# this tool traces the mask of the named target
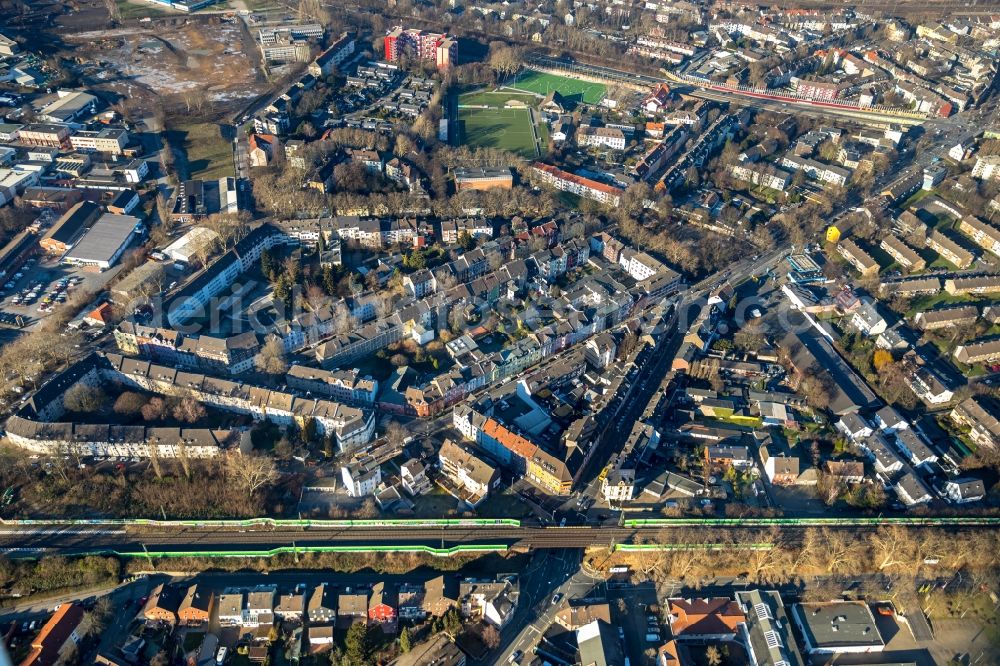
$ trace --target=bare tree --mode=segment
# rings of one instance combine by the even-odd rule
[[[255,359],[255,364],[258,370],[264,373],[276,376],[286,373],[289,369],[289,365],[283,344],[279,338],[275,337],[270,337],[261,349]]]
[[[250,454],[246,455],[234,453],[226,457],[226,470],[246,489],[248,498],[252,498],[257,491],[277,480],[279,476],[275,463],[270,457],[257,454]]]

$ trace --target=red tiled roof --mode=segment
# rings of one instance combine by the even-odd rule
[[[534,444],[525,438],[509,430],[494,419],[490,418],[484,423],[483,432],[497,441],[502,445],[524,459],[529,460],[533,457],[538,449],[537,445]]]
[[[562,170],[550,165],[542,163],[535,163],[534,167],[539,170],[547,173],[558,179],[576,183],[581,186],[590,189],[603,192],[610,195],[619,196],[623,194],[623,190],[600,182],[582,177]]]
[[[58,662],[60,650],[72,633],[79,626],[84,614],[82,607],[70,603],[60,605],[55,613],[42,628],[39,634],[31,644],[32,650],[25,659],[21,662],[20,666],[49,666]]]
[[[745,621],[745,617],[738,604],[728,598],[721,597],[708,599],[669,599],[669,609],[672,617],[671,629],[674,636],[686,635],[712,635],[732,633],[736,631],[738,624]]]

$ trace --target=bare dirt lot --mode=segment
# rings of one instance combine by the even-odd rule
[[[77,55],[100,63],[100,69],[91,75],[97,80],[105,82],[105,87],[127,95],[135,94],[135,87],[160,96],[179,96],[183,104],[199,108],[202,104],[235,101],[255,96],[259,73],[252,58],[245,52],[242,30],[237,19],[225,20],[220,16],[190,21],[161,30],[156,24],[147,29],[134,28],[78,34],[65,38],[78,47]]]

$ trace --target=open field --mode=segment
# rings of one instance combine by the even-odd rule
[[[533,92],[543,95],[555,90],[566,99],[573,102],[591,104],[597,104],[604,97],[606,90],[605,85],[529,70],[525,70],[508,87],[520,90]]]
[[[174,126],[165,133],[166,139],[173,149],[178,169],[182,176],[191,179],[215,179],[225,176],[231,176],[234,172],[232,145],[221,135],[219,126],[211,123],[192,123]]]
[[[462,144],[478,147],[488,147],[504,149],[518,154],[527,159],[534,159],[537,155],[530,114],[527,109],[459,109],[460,140]]]

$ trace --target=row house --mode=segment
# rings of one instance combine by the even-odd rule
[[[620,205],[624,191],[620,188],[579,176],[544,163],[535,163],[532,167],[532,171],[542,182],[559,190],[565,191],[609,205],[616,207]]]
[[[247,384],[234,382],[197,373],[181,372],[175,368],[134,361],[118,355],[108,355],[104,358],[110,366],[105,374],[112,381],[167,395],[180,393],[228,411],[250,414],[255,420],[267,420],[282,426],[295,425],[302,429],[310,419],[314,422],[320,434],[334,435],[340,448],[345,449],[365,443],[371,439],[375,423],[373,412],[326,400],[314,400]]]
[[[441,222],[441,239],[444,244],[453,244],[457,243],[462,235],[466,234],[474,240],[478,240],[482,238],[491,238],[493,235],[493,225],[482,219],[467,219],[449,220]]]

